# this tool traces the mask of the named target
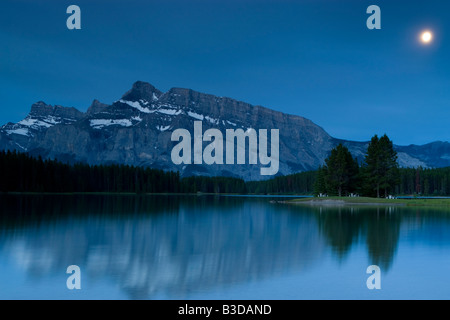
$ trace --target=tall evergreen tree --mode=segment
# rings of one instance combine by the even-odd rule
[[[381,152],[381,166],[382,172],[381,183],[380,187],[384,190],[385,197],[387,197],[389,192],[393,190],[395,186],[399,183],[400,179],[399,174],[398,158],[397,153],[394,149],[393,142],[389,139],[386,134],[379,140]]]
[[[397,159],[397,154],[393,147],[392,141],[385,135],[379,139],[376,134],[371,140],[368,147],[367,153],[365,157],[364,178],[369,191],[375,191],[378,198],[381,196],[381,190],[384,190],[385,196],[388,196],[388,191],[392,190],[399,181],[399,175]]]
[[[365,166],[363,171],[364,177],[365,187],[367,190],[367,192],[372,192],[374,189],[376,192],[376,196],[379,197],[380,195],[380,187],[381,183],[379,180],[380,174],[381,176],[379,165],[380,167],[380,159],[381,155],[378,135],[374,135],[369,144],[365,158]]]
[[[359,168],[357,161],[353,157],[347,147],[340,144],[332,150],[330,156],[325,160],[326,164],[325,184],[328,192],[332,194],[336,194],[340,197],[351,192],[354,192],[356,188],[356,184]]]

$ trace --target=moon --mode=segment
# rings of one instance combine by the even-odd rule
[[[431,31],[427,30],[425,31],[423,31],[420,36],[420,39],[423,44],[429,44],[431,43],[433,39],[433,35]]]

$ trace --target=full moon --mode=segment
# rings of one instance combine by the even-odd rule
[[[424,31],[423,33],[422,31],[420,38],[421,42],[425,44],[429,44],[433,39],[433,34],[429,31]]]

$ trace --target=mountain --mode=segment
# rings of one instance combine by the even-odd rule
[[[86,113],[70,108],[46,105],[43,101],[33,105],[29,114],[25,119],[17,123],[8,123],[0,128],[0,150],[15,150],[46,158],[56,158],[65,162],[85,162],[91,164],[123,164],[178,171],[184,176],[195,175],[226,176],[242,177],[247,180],[258,180],[263,178],[260,173],[261,165],[205,165],[175,165],[171,159],[171,151],[178,142],[171,142],[172,131],[180,128],[187,129],[193,137],[194,121],[202,121],[204,131],[214,128],[219,130],[225,135],[226,129],[270,129],[279,129],[279,174],[286,174],[315,169],[322,164],[332,148],[341,143],[345,144],[355,156],[362,160],[368,143],[348,141],[333,138],[323,129],[309,120],[299,116],[289,115],[229,98],[215,96],[181,88],[173,88],[164,93],[148,83],[138,81],[117,101],[110,105],[94,100]],[[435,142],[424,146],[396,146],[399,156],[399,164],[404,167],[437,167],[450,166],[450,144],[446,142]]]

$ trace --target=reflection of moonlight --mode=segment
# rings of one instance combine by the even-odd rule
[[[420,38],[422,43],[427,44],[431,43],[431,42],[433,39],[433,34],[429,31],[424,31],[423,33],[422,31]]]

